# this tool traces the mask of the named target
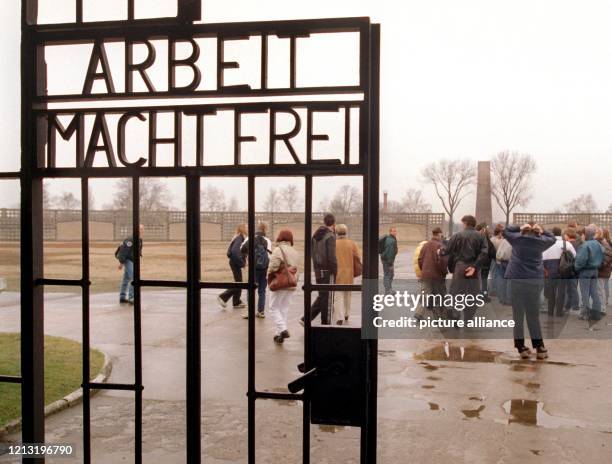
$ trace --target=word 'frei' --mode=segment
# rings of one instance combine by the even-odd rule
[[[204,138],[215,137],[222,146],[233,147],[233,158],[231,164],[244,164],[243,147],[262,144],[270,165],[279,164],[277,153],[281,148],[290,164],[311,164],[322,163],[349,164],[351,156],[351,127],[358,128],[359,111],[352,111],[361,107],[359,102],[324,103],[304,106],[299,103],[262,103],[238,106],[195,106],[169,110],[165,109],[114,109],[59,111],[48,110],[39,112],[39,124],[46,128],[47,159],[46,168],[56,168],[59,137],[65,142],[74,142],[75,151],[73,167],[157,167],[159,146],[171,147],[173,155],[172,167],[183,167],[185,158],[195,159],[195,166],[204,166],[206,161]],[[345,129],[334,135],[335,153],[322,153],[326,147],[316,147],[315,142],[330,141],[330,135],[323,132],[316,120],[324,117],[323,112],[337,120]],[[219,124],[212,118],[217,118],[223,122],[232,121],[233,131],[214,131]],[[172,123],[163,125],[157,121],[160,115],[171,115]],[[246,117],[257,118],[256,123],[245,129]],[[170,125],[173,134],[164,136],[158,135],[161,131],[168,132]],[[190,143],[191,152],[186,154],[185,141]],[[253,133],[261,133],[262,126],[264,135],[258,138]]]

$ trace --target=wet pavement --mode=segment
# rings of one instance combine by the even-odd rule
[[[612,455],[612,345],[606,324],[592,338],[572,337],[571,333],[583,334],[584,324],[570,315],[564,339],[547,341],[550,359],[542,361],[517,359],[510,340],[445,340],[440,337],[416,340],[381,340],[379,357],[378,454],[380,463],[533,463],[609,463]],[[185,463],[185,291],[162,290],[143,293],[142,329],[143,341],[143,454],[145,463]],[[247,323],[237,310],[221,310],[215,302],[215,291],[203,291],[202,322],[202,446],[205,463],[246,463],[247,433],[246,389],[247,381]],[[92,429],[93,463],[133,462],[134,436],[134,400],[131,392],[102,391],[92,399]],[[303,330],[297,322],[302,310],[302,294],[297,291],[290,310],[289,338],[282,347],[273,344],[274,325],[271,318],[256,321],[256,383],[259,390],[285,392],[287,383],[299,375],[296,366],[303,360]],[[115,294],[92,295],[91,326],[92,345],[111,355],[114,366],[109,382],[134,382],[133,329],[131,307],[117,305]],[[301,463],[302,407],[298,401],[257,400],[257,456],[259,463]],[[311,426],[312,463],[359,463],[359,431],[355,428]],[[45,305],[45,332],[81,341],[79,296],[52,294]],[[46,441],[73,443],[81,454],[82,408],[77,406],[49,417],[46,424]],[[19,312],[14,295],[0,294],[0,331],[19,331]],[[398,274],[410,277],[409,266],[400,266]],[[350,323],[358,325],[357,302]],[[80,460],[50,459],[46,462],[80,462]],[[3,455],[0,462],[18,462]],[[19,440],[18,434],[3,439]],[[408,256],[400,255],[401,260],[408,263]]]

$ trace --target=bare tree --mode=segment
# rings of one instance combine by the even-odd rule
[[[53,203],[56,208],[60,209],[71,210],[75,210],[80,209],[81,205],[81,201],[71,192],[64,191],[58,196],[54,199]]]
[[[475,167],[471,161],[458,159],[454,160],[441,160],[430,164],[423,169],[422,174],[424,178],[433,184],[436,193],[449,217],[449,235],[453,234],[453,220],[455,212],[463,199],[469,194],[468,189],[474,182],[476,176]]]
[[[227,206],[227,211],[238,211],[239,209],[237,198],[234,196],[232,196],[229,201],[228,205]]]
[[[423,191],[409,188],[403,198],[401,203],[402,207],[402,212],[408,213],[412,213],[431,212],[431,204],[426,202],[423,196]]]
[[[280,196],[278,192],[275,188],[271,188],[269,191],[263,206],[265,212],[273,213],[279,211]]]
[[[224,192],[219,188],[215,186],[210,185],[206,186],[202,193],[202,211],[213,212],[225,211],[227,208]]]
[[[492,182],[492,193],[495,199],[505,216],[506,226],[510,221],[510,214],[517,206],[526,206],[531,198],[530,188],[531,178],[536,169],[536,162],[532,155],[515,152],[504,151],[499,153],[491,160]]]
[[[170,195],[167,186],[163,180],[154,178],[141,178],[139,186],[139,203],[141,211],[147,211],[168,210],[170,205]],[[120,178],[115,185],[115,197],[112,203],[109,205],[111,209],[118,210],[132,210],[132,178]]]
[[[362,210],[362,201],[359,189],[353,186],[347,184],[340,187],[336,192],[330,201],[327,209],[334,214],[345,214],[359,212]]]
[[[420,190],[409,188],[405,194],[401,201],[389,200],[387,203],[387,213],[412,213],[431,212],[431,205],[424,200],[423,192]],[[380,202],[380,210],[382,211],[384,207],[384,203]]]
[[[49,191],[48,184],[44,182],[43,183],[43,188],[42,186],[43,191],[42,196],[43,205],[43,209],[50,209],[52,205],[54,199],[52,194]]]
[[[92,189],[89,189],[88,192],[88,208],[91,210],[95,209],[96,205],[95,198]]]
[[[300,193],[297,186],[293,184],[290,184],[280,190],[279,194],[286,211],[291,212],[295,212],[302,205],[302,201],[300,197]]]
[[[594,199],[591,194],[582,194],[566,203],[564,206],[567,213],[578,214],[585,213],[589,213],[596,212],[598,208]]]

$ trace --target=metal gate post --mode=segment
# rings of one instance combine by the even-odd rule
[[[200,281],[201,277],[200,224],[200,178],[196,176],[187,176],[187,190],[187,222],[186,226],[187,244],[187,311],[186,372],[187,456],[187,462],[197,464],[201,462],[201,296]]]
[[[362,299],[362,315],[367,316],[362,319],[362,326],[369,323],[372,328],[372,292],[373,286],[369,283],[378,280],[378,259],[377,246],[379,230],[379,91],[380,25],[372,23],[370,49],[371,59],[369,105],[370,112],[369,116],[370,132],[367,162],[367,175],[363,177],[363,191],[367,206],[364,210],[363,222],[364,236],[363,246],[365,251],[364,258],[365,264],[364,269]],[[361,431],[361,464],[375,464],[377,448],[377,391],[378,369],[378,341],[376,337],[364,341],[367,362],[366,379],[367,388],[365,425]]]
[[[44,288],[41,283],[43,278],[43,182],[41,177],[35,178],[33,173],[38,163],[37,130],[31,113],[33,98],[37,87],[46,87],[46,70],[36,75],[36,69],[40,58],[37,53],[37,48],[26,31],[27,23],[36,20],[38,13],[38,0],[22,1],[21,76],[37,76],[34,81],[22,82],[21,91],[21,227],[21,362],[22,443],[44,443],[45,437],[44,406]],[[44,457],[23,459],[23,463],[44,463]]]

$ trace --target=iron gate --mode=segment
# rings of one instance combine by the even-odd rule
[[[186,438],[188,463],[201,462],[201,289],[245,288],[248,294],[248,462],[255,463],[255,408],[257,398],[303,401],[303,463],[310,462],[311,399],[308,394],[259,392],[255,385],[255,266],[249,266],[248,283],[205,282],[201,280],[200,243],[200,179],[217,175],[248,178],[248,231],[253,244],[255,225],[255,178],[267,176],[295,176],[305,179],[305,223],[304,316],[309,314],[312,291],[339,290],[362,291],[362,321],[366,325],[371,317],[371,297],[361,285],[318,285],[311,282],[311,247],[313,176],[360,176],[363,181],[364,213],[363,219],[364,279],[378,279],[377,257],[379,173],[379,27],[367,18],[345,18],[266,22],[209,24],[194,23],[201,17],[200,1],[180,0],[175,18],[135,19],[134,0],[127,0],[127,19],[119,21],[85,22],[83,18],[83,0],[76,0],[75,23],[37,24],[38,0],[22,0],[22,82],[21,172],[2,174],[2,178],[19,178],[21,182],[21,377],[1,376],[0,381],[22,384],[22,443],[44,443],[44,361],[43,292],[45,286],[75,286],[82,290],[83,392],[83,454],[86,464],[91,461],[90,392],[101,389],[134,391],[135,402],[135,462],[142,462],[142,390],[141,289],[151,287],[185,288],[187,292],[187,382],[186,391],[187,411]],[[187,281],[141,280],[139,256],[134,261],[135,304],[134,311],[135,382],[130,384],[92,383],[89,370],[90,322],[89,209],[85,200],[82,206],[82,274],[80,279],[48,279],[43,275],[43,237],[42,184],[44,178],[76,178],[81,180],[81,198],[87,200],[91,178],[131,177],[133,188],[133,234],[137,242],[139,233],[139,178],[147,176],[186,178],[187,220]],[[359,34],[359,84],[342,86],[301,87],[296,79],[296,41],[317,33],[354,32]],[[45,45],[93,44],[91,58],[82,92],[72,94],[48,95]],[[229,165],[205,165],[202,140],[203,116],[225,109],[235,111],[234,163]],[[261,36],[261,87],[224,85],[224,70],[238,67],[237,63],[224,61],[224,41]],[[377,340],[360,340],[366,365],[365,374],[366,395],[364,421],[361,430],[361,463],[375,463],[376,455]],[[241,114],[264,112],[271,114],[271,136],[274,141],[268,164],[243,164],[241,158],[240,145],[254,139],[240,133]],[[327,139],[325,135],[312,133],[313,113],[343,110],[346,116],[344,159],[313,159],[312,141]],[[338,100],[287,101],[222,103],[173,104],[162,108],[149,105],[100,107],[99,102],[158,98],[312,96],[356,94],[357,98]],[[267,41],[269,36],[290,39],[290,82],[287,88],[272,88],[267,85]],[[125,127],[130,119],[144,119],[147,113],[152,122],[149,144],[149,158],[130,162],[125,155]],[[297,134],[301,123],[296,107],[307,110],[307,162],[300,161],[290,146],[291,133],[277,134],[274,127],[275,114],[282,112],[295,116]],[[199,52],[195,37],[217,38],[217,84],[214,90],[198,90],[201,76],[195,65]],[[145,71],[155,59],[149,40],[161,38],[168,41],[168,90],[155,90]],[[184,167],[179,132],[183,115],[197,116],[197,165]],[[104,45],[110,42],[126,44],[126,79],[124,91],[115,90]],[[76,138],[75,167],[56,167],[55,151],[57,133],[65,140]],[[175,115],[175,139],[161,138],[155,135],[155,117],[162,110]],[[358,163],[350,164],[350,108],[359,108]],[[157,166],[155,156],[157,144],[174,144],[174,166]],[[117,155],[109,142],[106,115],[120,115]],[[305,316],[304,369],[312,368],[312,342],[310,318]],[[276,162],[275,141],[285,142],[294,159],[293,165]],[[179,67],[191,68],[194,80],[187,86],[178,86],[175,73]],[[133,46],[142,43],[149,49],[145,62],[134,63]],[[176,43],[190,43],[193,54],[186,58],[176,58]],[[84,117],[95,116],[89,144],[85,144]],[[138,72],[148,91],[134,91],[133,77]],[[97,80],[106,87],[106,93],[91,92]],[[65,128],[57,117],[72,116],[72,122]],[[74,108],[48,108],[55,103],[74,104]],[[103,167],[93,165],[102,155],[108,164]],[[23,462],[44,462],[43,458],[29,458]],[[249,262],[253,262],[253,246],[249,252]]]

